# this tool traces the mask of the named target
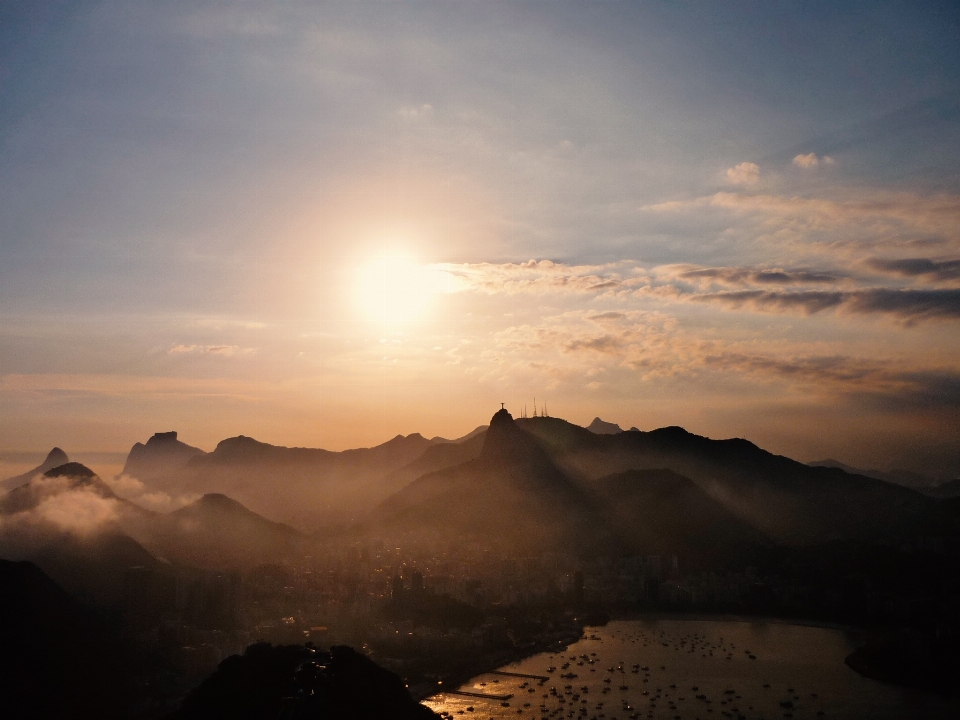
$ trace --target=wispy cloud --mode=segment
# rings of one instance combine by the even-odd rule
[[[256,351],[252,348],[242,348],[236,345],[232,345],[218,344],[220,345],[176,344],[168,350],[168,354],[177,355],[187,354],[192,355],[215,355],[227,357],[239,354],[249,354]]]
[[[855,314],[886,314],[908,323],[938,319],[960,319],[960,289],[927,290],[872,288],[866,290],[844,291],[797,291],[793,292],[752,290],[699,294],[691,296],[692,301],[719,304],[736,310],[743,307],[768,312],[798,312],[804,314],[814,314],[831,308]]]
[[[706,267],[694,265],[659,266],[655,270],[658,276],[669,276],[701,285],[713,284],[736,285],[788,286],[797,285],[833,285],[843,282],[848,279],[839,274],[802,269],[739,267]]]
[[[807,169],[814,168],[821,164],[830,165],[835,164],[835,160],[829,156],[819,157],[813,152],[806,154],[798,154],[793,158],[792,163],[795,166]]]
[[[641,268],[635,263],[627,261],[600,265],[571,265],[544,260],[530,260],[522,263],[497,263],[447,264],[431,266],[453,277],[455,281],[450,288],[455,291],[469,291],[493,294],[601,293],[628,290],[648,283]]]
[[[904,247],[927,246],[960,247],[960,195],[950,194],[924,195],[864,189],[845,193],[846,199],[721,192],[688,200],[662,202],[643,206],[640,211],[661,214],[674,214],[721,211],[752,218],[759,224],[740,228],[740,232],[754,233],[757,239],[765,237],[781,246],[787,241],[794,245],[793,250],[858,245],[873,251],[879,245]]]
[[[757,164],[750,162],[743,162],[726,170],[726,176],[731,183],[745,185],[753,185],[758,181],[760,173],[760,169]]]
[[[915,277],[933,281],[952,281],[960,279],[960,260],[948,260],[940,261],[924,258],[887,259],[879,258],[870,258],[865,262],[872,270],[903,277]]]

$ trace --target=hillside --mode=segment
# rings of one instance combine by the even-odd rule
[[[284,522],[309,532],[323,526],[347,524],[362,516],[383,499],[402,486],[384,479],[393,472],[410,463],[435,444],[418,434],[399,436],[378,446],[337,452],[320,449],[276,446],[243,436],[222,440],[213,452],[194,456],[180,469],[150,479],[146,484],[150,490],[166,492],[173,496],[219,493],[234,498],[255,512]]]
[[[517,425],[507,411],[501,409],[493,418],[484,438],[480,456],[459,465],[424,475],[390,497],[379,506],[365,527],[366,531],[391,535],[408,533],[426,538],[445,536],[484,540],[492,545],[524,551],[562,550],[575,553],[616,552],[620,550],[615,536],[610,533],[595,505],[552,461],[536,440]]]
[[[675,426],[647,432],[634,431],[611,435],[598,435],[554,417],[519,420],[520,426],[539,439],[561,467],[587,485],[601,477],[632,470],[669,469],[694,481],[704,492],[765,535],[782,542],[801,544],[841,538],[871,540],[884,540],[911,532],[919,518],[932,511],[935,502],[915,491],[833,468],[813,467],[768,452],[743,439],[715,440],[695,435]]]

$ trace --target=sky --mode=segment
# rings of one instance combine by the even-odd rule
[[[864,467],[902,467],[916,447],[960,446],[960,48],[960,7],[951,2],[285,2],[12,2],[0,5],[0,452],[121,452],[157,431],[178,430],[185,441],[210,451],[223,438],[243,434],[276,444],[342,449],[376,444],[402,432],[457,437],[488,421],[502,401],[516,415],[546,401],[549,414],[585,425],[595,417],[644,430],[674,424],[711,437],[745,437],[769,450],[805,460],[831,457]]]

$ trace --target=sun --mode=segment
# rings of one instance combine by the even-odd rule
[[[371,258],[358,272],[357,293],[360,307],[367,318],[388,325],[404,325],[423,319],[426,315],[437,292],[436,274],[430,268],[419,263],[411,256],[400,254],[387,254]]]

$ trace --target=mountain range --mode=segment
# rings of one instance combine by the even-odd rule
[[[223,440],[210,454],[181,442],[174,432],[160,433],[132,449],[126,465],[151,490],[203,496],[173,513],[155,513],[120,497],[90,470],[74,462],[53,468],[0,496],[0,515],[22,517],[36,512],[47,523],[56,493],[73,493],[89,503],[96,497],[111,508],[105,528],[132,541],[159,560],[205,567],[241,567],[293,556],[315,541],[310,534],[335,525],[359,535],[469,538],[531,551],[555,550],[592,554],[684,554],[708,565],[736,555],[746,547],[767,544],[808,545],[838,540],[895,542],[924,533],[951,538],[958,536],[957,504],[837,467],[813,467],[765,451],[744,439],[712,440],[672,426],[648,432],[618,430],[597,419],[592,430],[550,417],[515,419],[504,409],[490,423],[457,440],[401,435],[377,447],[339,452],[269,445],[244,436]],[[298,525],[277,522],[296,517]]]

